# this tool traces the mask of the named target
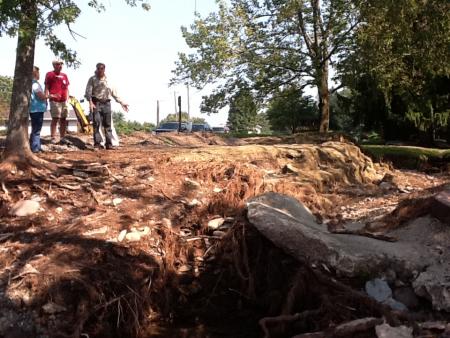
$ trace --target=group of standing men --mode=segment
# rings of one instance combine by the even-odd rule
[[[45,87],[44,91],[39,83],[40,74],[38,67],[34,66],[33,71],[33,77],[30,107],[29,109],[32,128],[30,136],[30,146],[33,153],[42,152],[40,137],[40,133],[42,128],[44,114],[47,109],[47,99],[49,102],[50,108],[50,112],[52,119],[50,128],[51,136],[51,143],[57,144],[56,132],[59,124],[60,144],[67,144],[65,137],[67,125],[69,90],[69,80],[66,74],[61,71],[64,63],[60,60],[56,60],[52,62],[54,70],[47,73],[45,79]],[[94,136],[94,148],[99,148],[114,149],[113,144],[111,98],[114,98],[122,107],[127,112],[129,106],[119,98],[116,91],[108,82],[105,72],[105,64],[98,62],[94,76],[90,77],[86,87],[85,96],[89,103],[90,114],[93,114]],[[104,134],[101,132],[104,127]]]

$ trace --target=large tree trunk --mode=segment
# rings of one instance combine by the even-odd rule
[[[320,123],[319,132],[328,132],[329,128],[330,114],[330,93],[328,85],[328,61],[325,61],[320,73],[320,76],[318,88],[319,99],[320,105],[319,104],[320,112]]]
[[[29,104],[31,92],[35,46],[37,23],[37,8],[34,0],[22,1],[21,10],[22,15],[19,25],[18,39],[16,55],[16,60],[11,101],[9,118],[8,131],[6,141],[6,147],[2,157],[5,159],[9,157],[15,157],[25,161],[34,157],[30,149],[28,138]]]

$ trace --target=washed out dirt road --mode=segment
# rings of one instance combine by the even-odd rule
[[[211,337],[256,337],[261,335],[258,319],[278,315],[288,310],[285,300],[289,291],[289,280],[310,274],[309,268],[300,269],[295,262],[259,235],[245,217],[245,201],[268,190],[289,195],[304,203],[321,222],[333,231],[346,221],[372,222],[394,210],[400,201],[431,194],[449,181],[448,172],[430,175],[418,172],[394,170],[385,165],[374,164],[354,146],[335,134],[324,139],[315,135],[281,138],[228,139],[210,135],[136,135],[123,137],[120,149],[94,151],[84,145],[90,141],[81,136],[72,136],[73,146],[48,146],[41,157],[61,166],[61,172],[43,171],[39,174],[18,170],[8,173],[0,193],[0,337],[146,337],[150,336]],[[346,298],[341,291],[329,297],[341,297],[344,310],[327,316],[312,312],[303,329],[295,328],[294,333],[320,329],[363,316],[382,315],[374,306]],[[38,211],[19,217],[10,213],[16,203],[25,200],[34,201]],[[323,284],[305,298],[304,309],[314,308],[314,292],[325,292],[332,286]],[[316,284],[321,284],[304,276],[303,284]],[[326,299],[320,298],[323,310],[330,307]],[[357,316],[352,309],[356,301],[360,308]],[[381,184],[388,173],[391,185]]]

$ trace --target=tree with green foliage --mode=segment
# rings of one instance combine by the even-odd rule
[[[8,120],[7,119],[10,105],[12,92],[13,80],[11,77],[5,76],[0,76],[0,125],[3,125],[4,121]]]
[[[302,88],[309,86],[317,88],[321,113],[320,130],[324,132],[329,128],[329,98],[331,90],[329,85],[330,75],[329,66],[340,61],[339,56],[347,52],[355,30],[359,23],[358,13],[352,0],[311,0],[269,0],[265,1],[243,0],[218,1],[219,2],[219,11],[204,18],[197,17],[190,31],[183,26],[182,33],[188,45],[195,52],[191,54],[180,53],[174,72],[175,76],[171,83],[190,82],[200,89],[209,84],[217,84],[214,91],[209,97],[204,98],[205,106],[210,112],[214,112],[229,103],[239,89],[238,83],[244,83],[262,98],[267,98],[274,92],[287,86]]]
[[[115,129],[118,134],[130,134],[137,131],[150,132],[155,128],[155,124],[146,122],[142,123],[135,121],[130,121],[126,120],[123,112],[119,111],[115,111],[112,115]]]
[[[249,131],[254,130],[257,124],[258,108],[256,101],[251,92],[248,88],[243,88],[238,92],[231,98],[229,106],[228,119],[227,124],[231,131]]]
[[[54,27],[64,23],[69,29],[81,13],[81,11],[75,1],[71,0],[9,0],[0,2],[0,36],[6,35],[18,37],[17,43],[15,68],[9,118],[9,124],[5,150],[3,154],[4,159],[8,159],[17,163],[34,164],[41,164],[31,152],[28,141],[28,109],[31,91],[32,77],[36,38],[43,38],[54,54],[61,57],[70,65],[77,65],[76,52],[69,49],[54,33]],[[146,11],[150,8],[146,0],[124,0],[129,6],[136,6],[139,2]],[[89,0],[88,5],[99,11],[105,10],[102,2],[97,0]]]
[[[398,129],[405,129],[413,124],[420,132],[428,135],[428,140],[432,139],[435,130],[448,124],[449,111],[450,81],[450,2],[440,0],[400,0],[396,1],[380,0],[367,0],[360,3],[360,15],[364,24],[359,28],[354,52],[348,55],[347,62],[341,62],[345,69],[346,82],[349,86],[358,90],[362,89],[362,100],[368,104],[369,92],[382,93],[385,109],[379,104],[381,111],[370,120],[385,120],[384,126],[388,132],[391,128],[398,137]],[[379,94],[370,101],[380,103],[381,99]]]
[[[270,101],[268,105],[267,117],[271,124],[273,130],[282,131],[288,131],[292,133],[300,132],[303,129],[310,129],[316,125],[318,120],[318,111],[317,106],[313,99],[309,96],[304,96],[301,90],[295,87],[289,87],[277,93]]]
[[[201,123],[206,123],[206,121],[204,118],[198,117],[190,117],[189,119],[189,116],[187,112],[182,112],[181,114],[181,118],[182,122],[186,122]],[[173,114],[168,114],[164,119],[160,121],[160,123],[171,122],[178,122],[179,120],[179,114],[177,113],[171,113]]]

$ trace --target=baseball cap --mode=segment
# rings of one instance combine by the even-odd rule
[[[64,64],[63,60],[59,59],[56,59],[52,61],[52,64]]]

